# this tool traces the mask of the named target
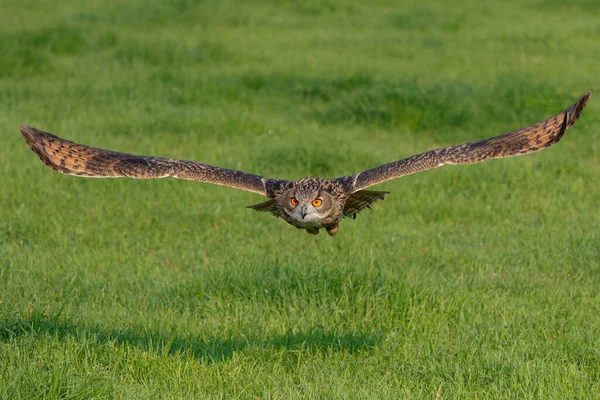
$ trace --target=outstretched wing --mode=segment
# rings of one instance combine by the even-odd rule
[[[140,179],[145,179],[171,177],[228,186],[256,193],[270,197],[274,197],[281,186],[289,183],[286,181],[267,178],[244,172],[222,168],[191,161],[134,155],[110,151],[78,144],[26,125],[21,125],[20,130],[27,143],[31,148],[47,166],[61,173],[85,177],[128,177]]]
[[[551,146],[559,141],[566,130],[574,124],[591,96],[591,92],[587,92],[579,98],[577,102],[569,107],[565,111],[537,124],[488,139],[470,143],[431,150],[408,158],[387,164],[365,171],[353,176],[338,178],[347,182],[352,182],[352,193],[385,181],[422,171],[439,167],[448,164],[467,164],[476,163],[493,158],[502,158],[535,152]]]

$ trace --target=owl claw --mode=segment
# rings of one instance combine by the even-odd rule
[[[326,228],[329,235],[332,236],[336,234],[339,230],[339,225],[334,225],[336,226],[328,227]]]
[[[319,233],[319,229],[317,228],[310,228],[306,229],[307,233],[314,235],[318,235]]]

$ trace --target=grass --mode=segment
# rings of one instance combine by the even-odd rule
[[[598,138],[600,103],[595,97],[560,145],[534,155],[421,173],[378,186],[393,193],[355,221],[345,220],[337,237],[311,236],[273,218],[244,208],[262,200],[258,195],[221,187],[174,180],[89,180],[60,175],[43,166],[18,135],[18,124],[27,123],[86,144],[123,151],[189,159],[291,180],[312,175],[336,178],[435,147],[479,139],[531,124],[561,111],[586,90],[597,90],[600,73],[600,9],[597,2],[540,0],[489,3],[474,1],[342,2],[232,1],[63,1],[54,3],[4,0],[0,20],[0,288],[0,398],[558,398],[597,398],[600,391],[600,205]]]

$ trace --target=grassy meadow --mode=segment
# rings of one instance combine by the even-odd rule
[[[211,1],[175,0],[60,1],[0,0],[0,399],[242,398],[600,398],[600,2],[595,0],[433,1]],[[190,159],[276,178],[333,177],[350,174],[433,148],[486,138],[542,120],[563,110],[587,90],[597,91],[580,119],[557,146],[533,155],[424,172],[376,186],[392,194],[353,220],[344,220],[336,237],[310,235],[272,217],[244,207],[265,200],[258,195],[213,185],[174,180],[86,179],[61,175],[44,166],[24,143],[17,127],[23,122],[84,144],[132,153]]]

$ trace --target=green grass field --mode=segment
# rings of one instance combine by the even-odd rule
[[[600,2],[544,0],[500,2],[463,1],[347,2],[341,1],[121,1],[109,2],[2,0],[0,28],[0,399],[158,398],[598,398],[600,394]],[[254,194],[206,184],[174,180],[84,179],[57,174],[42,164],[23,141],[17,127],[24,122],[81,143],[133,153],[191,159],[277,178],[339,177],[433,148],[489,137],[542,120],[563,110],[587,90],[597,90],[579,121],[556,147],[532,155],[425,172],[376,186],[393,193],[354,220],[344,220],[336,237],[308,235],[273,217],[244,208],[264,199]]]

